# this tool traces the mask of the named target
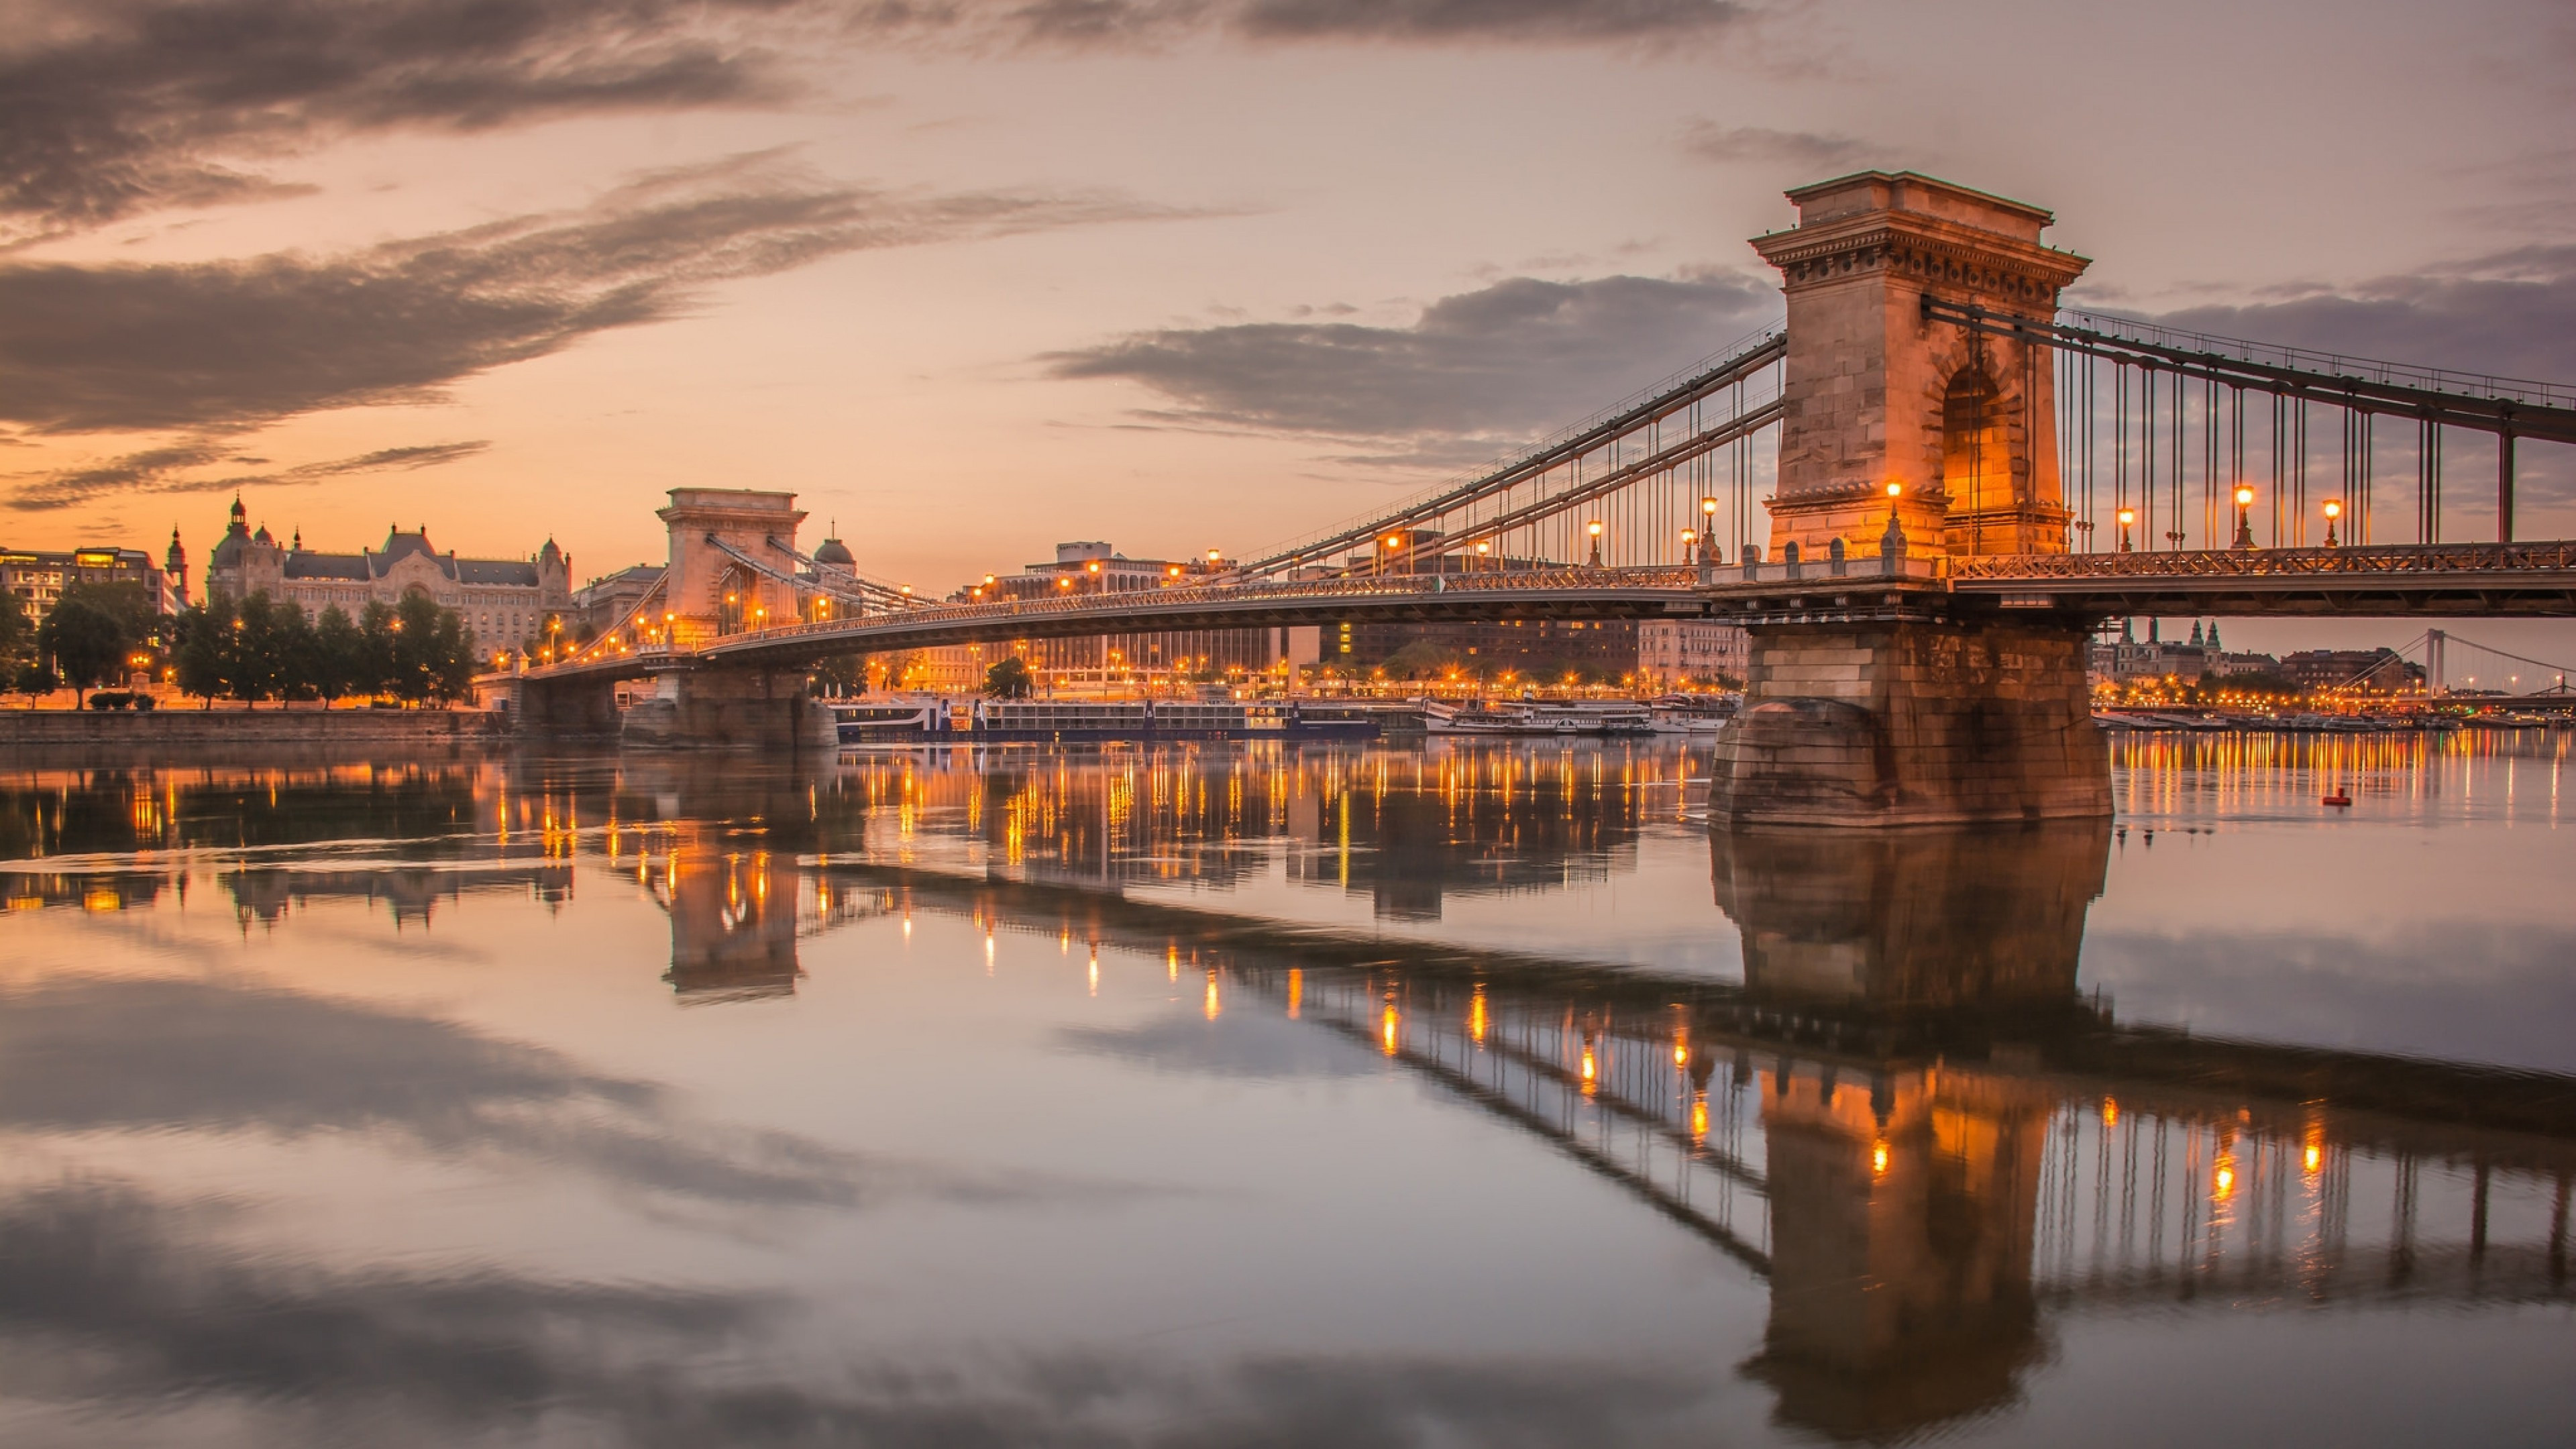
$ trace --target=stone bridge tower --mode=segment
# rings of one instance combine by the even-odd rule
[[[1838,537],[1852,557],[1876,555],[1890,514],[1889,483],[1899,485],[1897,509],[1912,554],[2062,553],[2068,544],[2055,453],[2053,368],[2044,350],[1923,319],[1924,293],[2043,319],[2053,318],[2060,290],[2090,265],[2087,259],[2040,243],[2051,212],[1910,173],[1871,171],[1787,192],[1800,214],[1796,227],[1752,240],[1756,251],[1783,274],[1789,335],[1777,495],[1771,503],[1773,554],[1792,541],[1809,557],[1823,557]]]
[[[771,624],[792,623],[800,617],[794,588],[752,568],[707,541],[711,534],[779,574],[792,577],[799,568],[791,550],[806,513],[796,508],[794,493],[730,489],[684,488],[669,490],[670,504],[656,513],[668,525],[670,578],[667,594],[673,643],[686,650],[704,646],[720,637]]]

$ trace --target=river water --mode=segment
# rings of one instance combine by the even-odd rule
[[[466,754],[435,760],[0,763],[0,1442],[16,1445],[864,1445],[2557,1444],[2576,1442],[2576,1300],[2566,1256],[2576,1145],[2576,802],[2564,733],[2414,739],[2148,739],[2117,744],[2115,824],[1886,836],[1706,832],[1702,752],[1674,744],[883,752],[816,767],[718,758]]]

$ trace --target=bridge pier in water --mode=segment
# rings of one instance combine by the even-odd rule
[[[1744,705],[1715,744],[1708,811],[1712,825],[1779,824],[1882,826],[2108,817],[2112,810],[2107,743],[2092,719],[2083,627],[2053,622],[1919,618],[1751,625],[1751,663]]]
[[[748,748],[771,752],[836,751],[838,731],[828,707],[811,695],[805,671],[739,667],[703,666],[658,674],[654,696],[636,702],[626,711],[621,738],[626,745],[668,748]]]

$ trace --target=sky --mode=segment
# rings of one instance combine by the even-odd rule
[[[1744,241],[1794,220],[1782,188],[1860,169],[1914,169],[2053,208],[2052,242],[2096,259],[2070,302],[2229,335],[2576,384],[2576,9],[2546,0],[2081,6],[2014,0],[1930,6],[1805,0],[0,0],[0,544],[161,546],[175,525],[201,565],[238,490],[255,522],[335,550],[377,544],[395,523],[468,555],[524,556],[553,536],[583,578],[664,554],[656,509],[681,485],[788,489],[874,573],[935,591],[1099,538],[1138,558],[1245,553],[1407,495],[1697,361],[1780,315],[1777,282]],[[2529,444],[2521,535],[2576,536],[2576,464]],[[2391,642],[2412,626],[2246,624],[2229,641]],[[2506,647],[2576,639],[2576,626],[2495,625]]]

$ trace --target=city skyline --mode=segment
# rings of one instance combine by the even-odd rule
[[[13,546],[158,545],[174,522],[202,561],[236,486],[271,530],[352,548],[398,517],[468,554],[517,556],[548,534],[602,567],[661,556],[653,510],[674,486],[787,488],[849,540],[863,570],[937,590],[1083,537],[1143,555],[1238,553],[1389,502],[1705,356],[1779,314],[1777,283],[1743,241],[1791,219],[1781,188],[1858,168],[1909,166],[2056,209],[2052,242],[2096,258],[2078,301],[2239,335],[2552,380],[2576,378],[2576,250],[2564,245],[2576,155],[2533,117],[2568,113],[2576,26],[2555,9],[2498,2],[2471,25],[2398,7],[2195,9],[2111,20],[1991,4],[1939,19],[1855,6],[1734,6],[1658,0],[960,8],[862,21],[821,6],[503,4],[488,34],[406,1],[352,8],[137,4],[100,16],[46,3],[0,57],[12,181],[0,189],[0,500]],[[2528,450],[2522,534],[2576,533],[2576,478],[2558,449]],[[2377,641],[2392,626],[2273,624],[2236,630],[2250,644]],[[2022,55],[2009,105],[1960,80],[2005,30]],[[2504,642],[2570,639],[2566,625],[2489,625]],[[2290,153],[2270,136],[2334,137]]]

